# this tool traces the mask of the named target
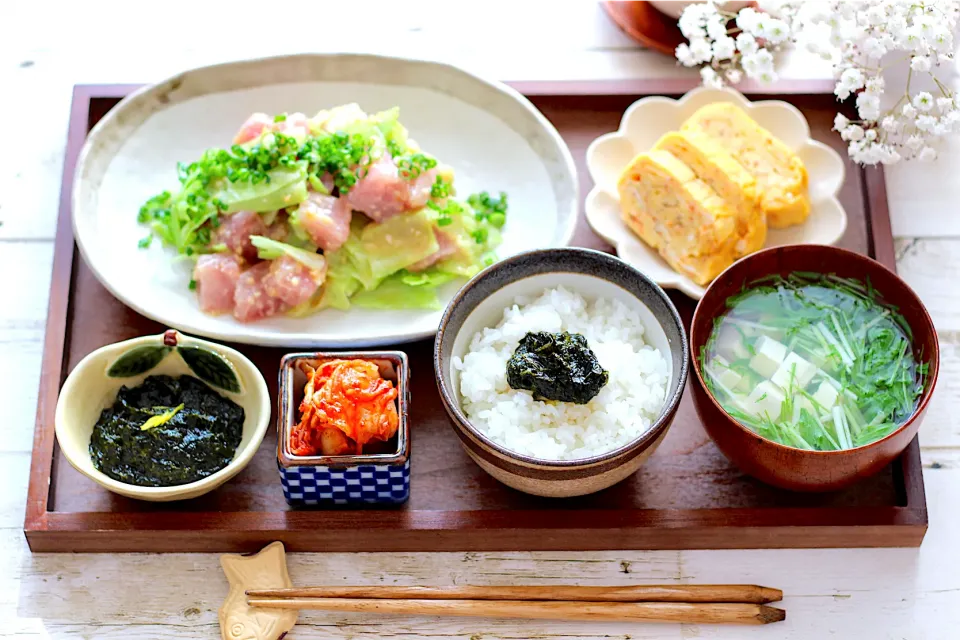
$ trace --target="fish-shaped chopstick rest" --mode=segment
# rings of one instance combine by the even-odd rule
[[[245,591],[255,589],[292,587],[285,560],[285,549],[281,542],[273,542],[254,555],[226,554],[221,557],[221,564],[231,589],[218,613],[222,640],[279,640],[295,625],[299,611],[247,607]]]

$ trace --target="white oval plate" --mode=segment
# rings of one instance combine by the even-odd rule
[[[621,220],[617,182],[623,169],[638,153],[649,151],[663,134],[676,129],[700,107],[713,102],[731,102],[741,107],[755,120],[797,153],[806,166],[809,176],[810,215],[802,225],[769,230],[765,247],[793,244],[835,244],[846,230],[847,216],[837,197],[844,180],[845,166],[839,154],[826,145],[811,139],[808,124],[801,112],[793,105],[780,101],[751,102],[738,92],[728,88],[718,90],[699,87],[676,100],[658,96],[640,99],[626,110],[618,131],[603,135],[592,142],[587,151],[587,166],[595,185],[586,198],[585,209],[587,220],[593,229],[617,249],[619,257],[646,274],[663,287],[677,289],[695,299],[701,298],[706,289],[672,269],[657,252],[639,239]]]
[[[229,63],[188,71],[130,95],[94,127],[80,155],[72,196],[74,233],[82,255],[100,282],[123,302],[145,316],[190,334],[250,344],[281,346],[352,347],[397,343],[433,336],[443,311],[326,310],[306,318],[276,317],[245,325],[228,316],[209,316],[200,311],[195,294],[187,288],[192,262],[174,259],[175,253],[155,240],[147,250],[136,245],[148,230],[135,221],[140,207],[151,195],[177,187],[176,162],[194,162],[206,148],[228,146],[240,125],[252,112],[313,112],[354,101],[369,113],[399,105],[402,122],[421,146],[455,169],[457,192],[464,195],[483,190],[508,193],[509,213],[498,254],[503,257],[531,249],[568,245],[574,231],[578,199],[576,172],[571,154],[556,130],[526,98],[509,88],[444,64],[378,56],[333,54],[288,56]],[[441,301],[449,300],[463,282],[451,282],[441,290]]]

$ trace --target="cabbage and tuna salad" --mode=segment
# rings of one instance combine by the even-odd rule
[[[230,314],[243,323],[281,314],[301,317],[326,308],[345,310],[352,306],[380,309],[441,309],[437,288],[450,280],[470,277],[493,261],[508,207],[506,193],[493,196],[485,192],[457,198],[453,170],[419,148],[398,119],[398,108],[370,115],[351,103],[308,117],[301,113],[269,115],[256,112],[243,124],[229,149],[208,149],[196,163],[178,165],[179,192],[166,191],[148,200],[139,211],[139,221],[152,231],[139,243],[146,248],[156,236],[182,258],[196,261],[188,287],[196,291],[201,310],[210,314]]]

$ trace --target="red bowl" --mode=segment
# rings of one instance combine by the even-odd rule
[[[898,456],[915,436],[924,417],[939,371],[939,347],[937,334],[930,316],[917,295],[901,278],[875,260],[847,250],[821,245],[793,245],[767,249],[741,259],[717,277],[707,290],[695,310],[690,330],[690,352],[697,382],[694,386],[694,403],[699,416],[710,436],[725,455],[744,472],[772,485],[797,491],[826,491],[837,490],[878,472]],[[774,274],[786,276],[795,271],[814,271],[869,281],[885,303],[897,306],[913,332],[913,349],[917,358],[929,363],[929,374],[916,411],[900,428],[880,440],[852,449],[837,451],[809,451],[782,445],[760,436],[728,415],[705,386],[699,355],[710,335],[715,319],[727,310],[726,299],[757,279]]]

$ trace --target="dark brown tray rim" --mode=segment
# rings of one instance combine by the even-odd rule
[[[663,509],[606,510],[454,511],[383,511],[375,521],[367,519],[362,526],[375,538],[378,531],[390,532],[390,551],[423,551],[427,541],[432,551],[489,550],[522,550],[523,530],[541,530],[544,535],[536,550],[595,549],[819,548],[919,546],[927,529],[927,512],[918,442],[915,438],[896,462],[895,473],[903,479],[902,506],[883,507]],[[318,524],[316,511],[250,512],[165,512],[161,514],[88,512],[68,513],[47,511],[55,440],[53,421],[57,393],[64,377],[74,245],[70,215],[70,194],[77,154],[87,134],[90,103],[93,98],[120,98],[143,85],[115,84],[74,86],[62,182],[49,307],[24,528],[28,544],[33,552],[72,550],[77,552],[194,551],[249,551],[282,536],[291,551],[310,548],[309,541]],[[652,79],[581,81],[527,81],[507,83],[527,96],[579,96],[680,95],[697,85],[694,79]],[[895,270],[896,264],[882,169],[864,169],[863,191],[872,256]],[[806,80],[778,83],[774,88],[745,84],[739,88],[746,94],[816,95],[833,93],[832,80]],[[355,511],[321,511],[324,529],[357,531],[358,525]],[[452,529],[477,531],[469,544],[451,543],[442,534]],[[232,542],[226,544],[210,536],[213,531],[236,531]],[[328,545],[328,551],[354,551],[355,544]],[[579,534],[588,538],[573,545],[568,542]],[[657,531],[670,529],[669,543]],[[184,532],[175,536],[157,536],[164,531]]]

